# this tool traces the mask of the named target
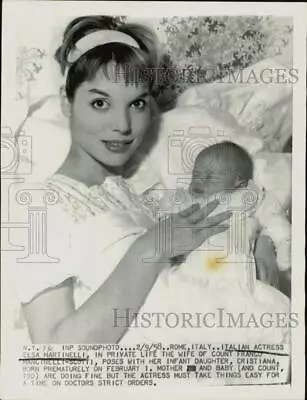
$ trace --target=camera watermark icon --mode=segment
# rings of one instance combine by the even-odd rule
[[[194,127],[190,127],[187,133],[183,130],[179,130],[173,131],[171,135],[168,138],[168,173],[172,175],[178,175],[178,183],[186,178],[181,176],[191,174],[196,158],[199,153],[203,149],[219,142],[222,140],[228,140],[228,138],[223,130],[219,130],[214,133],[209,126],[196,126]]]
[[[12,131],[9,127],[3,127],[1,130],[1,176],[6,175],[26,175],[32,173],[32,140],[31,136],[23,135],[14,135]]]
[[[23,135],[16,137],[10,127],[1,127],[1,134],[1,200],[1,229],[2,233],[1,246],[1,251],[12,251],[23,250],[25,247],[13,243],[11,239],[11,228],[15,228],[15,224],[12,219],[12,209],[11,198],[12,186],[18,183],[23,183],[24,181],[23,175],[31,173],[32,167],[31,163],[32,147],[32,142],[31,137]]]
[[[28,206],[28,223],[24,225],[28,230],[28,255],[23,258],[18,258],[16,262],[29,263],[54,263],[59,261],[59,258],[49,257],[47,250],[47,206],[56,204],[58,200],[58,194],[53,190],[44,190],[30,189],[17,192],[17,203]]]
[[[1,182],[2,190],[1,198],[2,202],[1,211],[1,251],[21,251],[26,250],[24,246],[13,242],[12,237],[12,230],[17,229],[27,229],[28,233],[28,256],[21,258],[17,258],[17,262],[29,263],[42,262],[58,262],[59,260],[48,255],[47,248],[47,206],[55,204],[58,200],[58,196],[55,191],[51,191],[31,189],[22,190],[17,193],[16,198],[13,194],[14,190],[14,185],[24,183],[26,175],[31,174],[32,170],[32,140],[31,136],[23,135],[14,135],[12,131],[8,126],[1,129]],[[27,221],[22,222],[14,220],[13,210],[16,204],[23,205],[27,205]]]

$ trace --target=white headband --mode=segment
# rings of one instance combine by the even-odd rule
[[[75,45],[75,49],[68,54],[67,61],[71,63],[75,62],[78,59],[85,53],[95,47],[109,43],[122,43],[139,49],[140,48],[136,40],[129,35],[125,33],[113,30],[100,30],[89,34],[79,40]]]

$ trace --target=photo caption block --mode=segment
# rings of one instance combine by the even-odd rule
[[[201,385],[252,385],[285,384],[289,382],[290,359],[287,345],[280,344],[276,345],[270,344],[241,345],[237,344],[175,344],[163,345],[159,343],[139,344],[130,347],[113,344],[81,345],[36,345],[24,346],[19,360],[22,371],[24,386],[65,387],[73,386],[110,387],[128,386],[132,387],[161,386],[177,384],[184,385],[192,382]]]

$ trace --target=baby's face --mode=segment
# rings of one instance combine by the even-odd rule
[[[203,198],[205,199],[215,194],[228,190],[235,190],[236,187],[235,183],[236,181],[236,177],[232,175],[226,165],[213,165],[209,163],[204,164],[203,160],[196,163],[194,167],[192,179],[190,186],[190,193],[196,198]]]

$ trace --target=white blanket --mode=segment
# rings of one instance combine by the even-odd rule
[[[225,342],[240,343],[287,343],[289,338],[289,328],[280,326],[275,319],[271,327],[264,326],[263,316],[269,313],[273,315],[290,312],[290,301],[281,292],[256,280],[256,270],[253,252],[255,238],[258,228],[257,218],[254,217],[261,199],[257,197],[257,193],[250,188],[227,195],[214,212],[218,213],[230,208],[235,210],[230,222],[230,230],[214,236],[190,253],[183,264],[164,270],[149,295],[136,320],[123,340],[130,343],[159,341],[165,343],[185,343],[198,342],[221,343]],[[168,212],[175,212],[186,208],[190,203],[188,195],[181,204],[169,201]],[[223,317],[226,325],[217,324]],[[231,325],[233,320],[239,321],[237,326]],[[156,316],[161,313],[159,323]],[[247,326],[251,318],[253,325]]]

